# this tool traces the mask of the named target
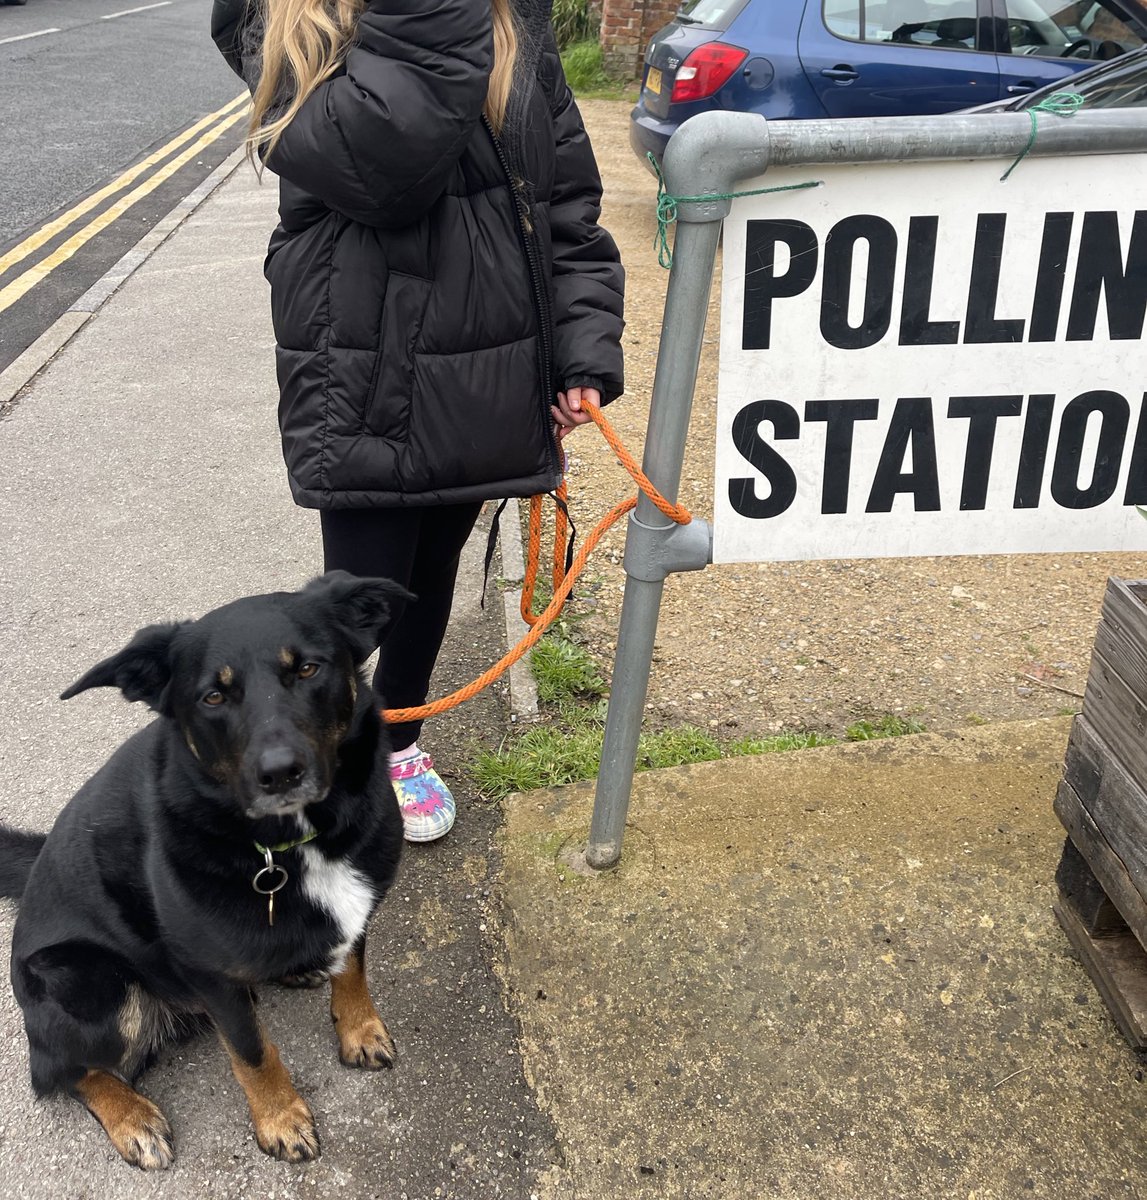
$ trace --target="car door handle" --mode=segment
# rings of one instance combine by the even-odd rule
[[[1007,86],[1005,90],[1009,94],[1016,94],[1027,93],[1033,91],[1035,86],[1034,82],[1024,81],[1024,82]]]
[[[823,77],[840,82],[849,82],[859,78],[859,72],[854,68],[847,64],[837,64],[835,67],[823,69],[820,73]]]

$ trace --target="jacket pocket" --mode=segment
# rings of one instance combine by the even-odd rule
[[[395,440],[407,440],[413,401],[415,356],[419,343],[432,285],[428,279],[392,271],[388,275],[381,314],[378,352],[370,384],[364,416],[363,433]]]
[[[300,230],[289,232],[280,226],[272,235],[264,265],[264,274],[271,287],[271,312],[276,339],[281,348],[297,350],[316,350],[325,344],[329,322],[328,283],[332,273],[334,249],[346,220],[334,214]]]

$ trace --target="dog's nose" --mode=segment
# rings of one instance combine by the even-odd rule
[[[290,791],[299,786],[304,777],[304,766],[293,748],[283,746],[267,749],[259,755],[257,777],[259,787],[266,795],[277,795]]]

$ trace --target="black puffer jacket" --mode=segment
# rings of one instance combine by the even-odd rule
[[[548,0],[518,0],[519,52],[505,128],[496,139],[481,115],[493,53],[489,0],[369,0],[342,73],[319,86],[287,129],[267,163],[280,177],[280,225],[272,237],[266,265],[277,343],[281,430],[292,490],[299,505],[323,508],[459,502],[551,490],[561,479],[549,408],[556,389],[599,384],[606,401],[620,395],[623,274],[614,242],[599,226],[600,177],[549,30]],[[252,56],[243,51],[257,37],[242,24],[246,0],[215,0],[212,33],[231,65],[252,84]]]

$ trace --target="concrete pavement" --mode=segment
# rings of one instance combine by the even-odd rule
[[[565,1166],[548,1177],[544,1196],[820,1200],[1136,1197],[1147,1195],[1146,1098],[1140,1062],[1123,1042],[1052,916],[1053,876],[1064,838],[1051,809],[1069,722],[1049,719],[700,765],[637,776],[623,863],[614,875],[588,878],[577,868],[593,800],[588,785],[516,797],[507,806],[503,887],[506,954],[528,1076],[557,1128]]]
[[[73,1104],[32,1102],[20,1018],[6,987],[0,993],[0,1198],[261,1196],[432,1197],[670,1198],[1107,1197],[1147,1195],[1146,1097],[1139,1063],[1120,1038],[1050,915],[1061,835],[1050,808],[1068,729],[1050,720],[639,775],[621,868],[602,877],[582,874],[575,855],[588,827],[589,786],[512,798],[501,812],[475,799],[459,776],[460,823],[444,844],[413,850],[370,935],[368,976],[401,1051],[395,1071],[375,1077],[338,1067],[322,994],[266,991],[263,1016],[321,1124],[324,1157],[306,1168],[273,1163],[255,1148],[241,1095],[216,1044],[205,1038],[170,1053],[141,1082],[174,1123],[179,1159],[170,1173],[146,1176],[123,1165],[92,1121]],[[145,622],[199,612],[240,593],[301,584],[319,563],[316,518],[290,504],[279,456],[266,291],[259,270],[275,196],[240,170],[143,265],[19,397],[0,425],[3,551],[0,566],[0,817],[44,829],[73,790],[145,716],[106,692],[59,704],[58,691]],[[477,607],[480,544],[469,553],[436,692],[461,684],[502,650],[501,606]],[[507,725],[501,692],[491,692],[440,720],[428,741],[455,775],[476,744],[497,742]],[[0,911],[4,955],[13,913]]]

